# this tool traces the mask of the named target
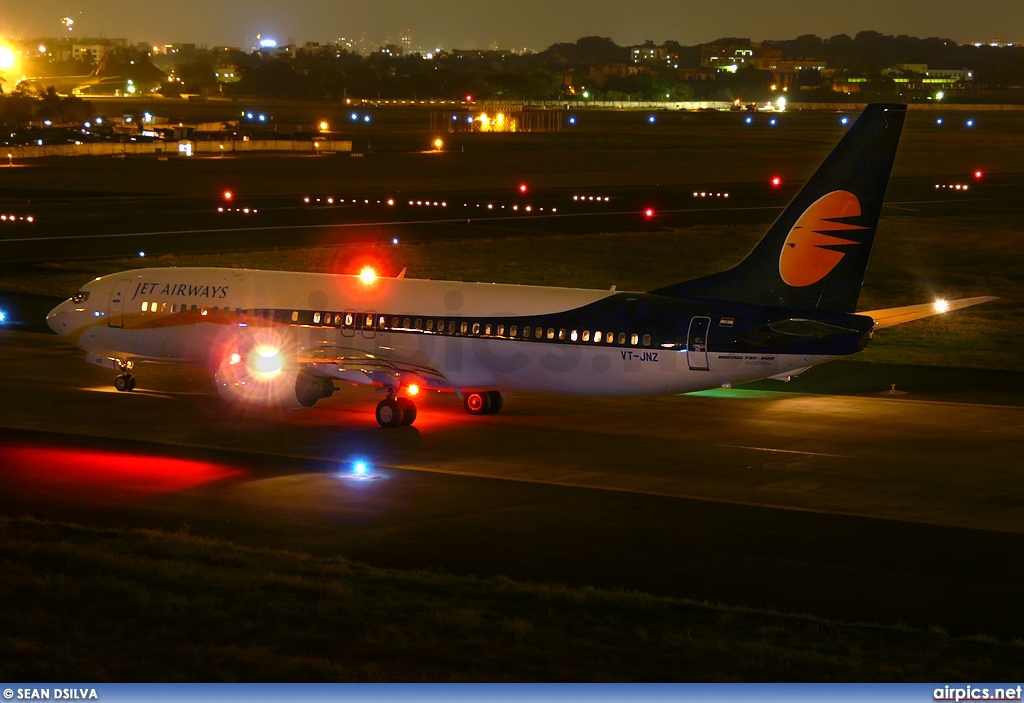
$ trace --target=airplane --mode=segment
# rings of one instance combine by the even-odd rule
[[[87,361],[116,370],[115,388],[129,393],[134,387],[137,362],[171,362],[205,366],[213,372],[219,395],[237,403],[309,408],[335,391],[337,381],[375,386],[382,395],[375,416],[382,428],[413,424],[418,413],[413,398],[420,389],[460,393],[466,412],[476,415],[498,413],[508,392],[534,392],[588,396],[637,396],[698,391],[769,378],[787,379],[814,365],[863,350],[878,329],[994,300],[987,296],[855,313],[907,106],[874,103],[868,107],[746,258],[726,271],[646,292],[634,292],[423,280],[378,276],[367,268],[359,276],[220,268],[148,268],[98,277],[48,314],[48,326],[87,352]]]
[[[51,86],[56,94],[69,96],[77,94],[87,88],[103,85],[111,87],[117,86],[124,87],[124,77],[104,75],[108,63],[105,55],[90,73],[85,75],[28,77],[23,76],[17,83],[16,88],[44,95]]]

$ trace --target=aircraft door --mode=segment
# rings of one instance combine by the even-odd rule
[[[355,337],[355,332],[357,319],[357,315],[355,311],[348,310],[343,313],[342,320],[341,329],[343,337]]]
[[[711,317],[693,317],[689,326],[687,348],[687,360],[690,370],[709,370],[707,339],[710,326]]]
[[[375,320],[376,322],[375,314],[372,312],[366,312],[361,314],[361,330],[363,338],[374,338],[376,329]]]
[[[108,327],[122,328],[124,325],[124,304],[131,286],[131,279],[124,279],[116,282],[111,291],[111,295],[108,307]]]

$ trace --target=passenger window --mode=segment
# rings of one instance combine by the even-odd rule
[[[524,326],[523,329],[523,334],[524,338],[529,338],[531,331],[531,330],[530,326]]]
[[[645,334],[643,335],[642,344],[645,346],[649,346],[651,343],[651,335],[649,334]]]
[[[433,320],[428,319],[426,325],[426,330],[429,331],[433,331],[433,327],[434,323]]]
[[[518,329],[516,325],[512,325],[509,329],[509,337],[513,337],[517,336],[517,333]]]
[[[161,311],[162,313],[166,313],[167,311],[167,303],[165,302],[163,303],[161,303]]]
[[[263,315],[264,319],[269,320],[271,319],[271,310],[269,309],[264,309],[263,311]]]
[[[411,329],[411,319],[409,318],[404,318],[403,321],[403,328],[409,330],[407,329]]]
[[[378,317],[378,328],[382,329],[386,329],[386,317],[382,315]]]
[[[638,344],[639,340],[639,336],[637,333],[633,333],[631,336],[630,340],[630,344],[634,346]]]
[[[465,334],[468,330],[468,323],[463,321],[460,325],[460,333]]]
[[[504,325],[498,325],[496,334],[500,337],[504,336],[504,332],[505,330]]]
[[[582,341],[585,342],[589,342],[590,340],[590,331],[588,330],[584,330],[582,336]]]
[[[606,342],[606,343],[610,344],[614,343],[614,332],[608,331],[605,336]]]
[[[399,327],[399,318],[395,317],[391,317],[391,328],[394,329]]]
[[[535,338],[537,339],[541,339],[543,335],[543,330],[540,326],[535,329]],[[549,330],[549,334],[553,337],[553,330]]]
[[[562,341],[566,340],[566,330],[562,329],[560,329],[558,333],[558,339]],[[573,333],[575,339],[575,330]]]
[[[144,301],[143,303],[142,301],[141,308],[142,312],[147,312],[148,310],[148,305],[149,305],[148,301]]]
[[[576,342],[578,339],[578,334],[577,330],[572,330],[570,334],[570,337],[571,341]]]
[[[374,316],[371,314],[366,314],[365,316],[363,328],[366,329],[373,329],[374,325]]]
[[[594,342],[599,343],[602,341],[602,332],[597,330],[594,334]]]
[[[548,328],[546,337],[548,338],[546,339],[554,339],[555,337],[555,332],[554,328]],[[564,338],[564,332],[563,330],[562,335]]]
[[[489,337],[492,333],[492,326],[491,324],[487,324],[484,330],[484,334]]]
[[[313,323],[315,324],[319,324],[321,320],[321,313],[317,312],[313,314]]]
[[[622,332],[621,331],[618,335],[618,344],[622,345],[625,344],[626,338],[626,333]]]
[[[455,334],[456,326],[456,322],[454,321],[450,321],[448,325],[448,330],[450,334]]]
[[[474,323],[472,329],[472,334],[476,335],[480,334],[480,331],[481,327],[480,323]]]
[[[197,305],[192,305],[191,308],[191,312],[196,312],[198,308]],[[297,313],[295,313],[296,318],[297,320]]]
[[[207,309],[205,306],[201,308],[201,315],[203,316],[207,316],[209,312],[208,307]]]
[[[415,321],[414,326],[416,330],[422,330],[423,328],[422,319],[418,318]]]
[[[291,317],[292,322],[298,322],[299,318],[299,314],[298,311],[293,311]]]

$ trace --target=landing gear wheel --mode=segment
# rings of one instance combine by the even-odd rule
[[[135,387],[136,383],[135,378],[131,373],[116,376],[114,383],[115,388],[120,392],[131,392]]]
[[[417,407],[411,399],[405,397],[401,397],[396,399],[402,413],[402,425],[412,425],[417,417]]]
[[[494,414],[499,412],[503,406],[503,398],[500,391],[491,391],[486,394],[489,396],[489,401],[488,414]]]
[[[465,395],[464,400],[464,406],[467,413],[474,415],[488,414],[491,403],[490,393],[484,392],[472,392]]]
[[[377,405],[376,412],[376,417],[377,421],[381,427],[390,428],[396,427],[402,424],[403,420],[403,410],[397,399],[389,397],[383,400]]]

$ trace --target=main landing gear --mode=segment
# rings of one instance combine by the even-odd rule
[[[136,384],[136,380],[133,374],[125,370],[121,375],[117,376],[114,381],[114,385],[117,391],[124,392],[129,392],[135,389]]]
[[[390,428],[406,425],[412,425],[417,416],[417,409],[413,401],[405,397],[397,397],[392,389],[389,389],[388,396],[377,405],[376,412],[376,420],[381,427]]]
[[[476,415],[494,414],[500,411],[503,405],[503,398],[501,392],[497,391],[485,391],[481,392],[471,392],[464,395],[464,405],[465,409],[469,414]]]

